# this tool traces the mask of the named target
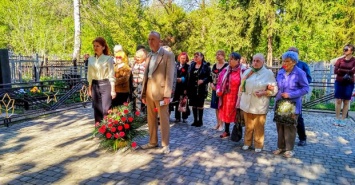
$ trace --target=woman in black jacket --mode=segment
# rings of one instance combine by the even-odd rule
[[[189,70],[187,88],[187,93],[189,98],[189,102],[192,107],[194,119],[192,126],[201,127],[203,124],[203,112],[204,102],[206,98],[208,93],[207,89],[210,78],[211,69],[204,59],[204,55],[200,52],[196,52],[194,55],[194,60],[191,64]]]

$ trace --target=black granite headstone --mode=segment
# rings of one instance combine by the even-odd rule
[[[3,84],[7,84],[11,83],[11,74],[9,62],[8,53],[8,49],[0,49],[0,88],[11,88],[11,85],[1,85]]]

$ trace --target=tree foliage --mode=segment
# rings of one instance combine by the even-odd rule
[[[112,49],[115,44],[121,44],[126,52],[133,56],[137,45],[147,45],[147,38],[149,31],[155,30],[161,33],[164,44],[170,46],[176,55],[183,51],[187,51],[191,55],[197,51],[204,52],[208,61],[214,63],[216,50],[223,49],[227,54],[234,50],[250,59],[252,55],[259,52],[277,59],[290,46],[299,47],[301,60],[310,61],[328,60],[342,54],[342,47],[346,44],[355,42],[355,0],[310,0],[306,1],[290,0],[192,0],[185,1],[163,0],[108,0],[104,1],[94,0],[81,0],[81,52],[93,54],[92,41],[96,36],[104,36]],[[14,52],[29,55],[36,53],[43,55],[56,56],[69,59],[74,48],[74,34],[73,1],[54,0],[0,0],[0,47],[5,48],[11,48]]]

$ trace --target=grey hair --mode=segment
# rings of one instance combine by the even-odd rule
[[[122,51],[123,49],[121,45],[115,45],[114,47],[114,51],[115,53],[119,51]]]
[[[293,46],[289,48],[288,51],[292,51],[297,53],[298,54],[299,54],[299,50],[295,47],[294,48]]]
[[[159,33],[155,31],[151,31],[149,35],[152,34],[156,36],[160,39],[161,38],[160,33]]]
[[[265,58],[263,54],[262,53],[258,53],[253,56],[253,60],[257,58],[261,60],[263,62],[265,62]]]

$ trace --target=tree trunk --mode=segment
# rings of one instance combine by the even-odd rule
[[[72,57],[73,65],[75,67],[76,67],[78,62],[80,58],[81,42],[80,36],[81,34],[81,30],[80,13],[80,0],[73,0],[74,14],[74,25],[75,29],[74,42],[73,59]]]
[[[267,65],[270,67],[274,66],[273,65],[273,40],[275,19],[275,11],[273,7],[274,6],[271,6],[268,12],[268,35],[267,33],[268,42],[267,47],[268,45],[267,58]]]
[[[268,67],[272,67],[273,65],[273,58],[272,56],[273,52],[272,43],[272,36],[268,36],[268,44],[267,59],[267,65]]]

